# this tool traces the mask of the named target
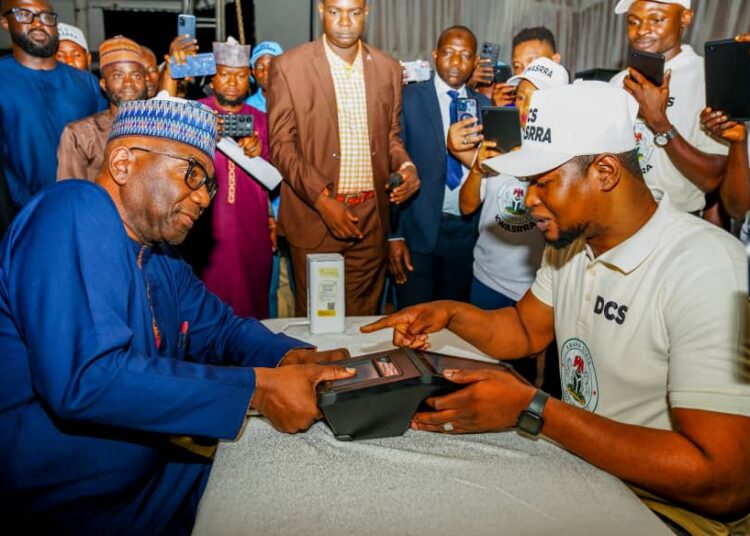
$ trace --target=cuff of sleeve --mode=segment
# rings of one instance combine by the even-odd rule
[[[534,296],[540,301],[546,305],[552,307],[554,306],[552,298],[535,280],[530,289]]]

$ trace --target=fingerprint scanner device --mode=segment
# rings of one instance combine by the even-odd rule
[[[342,255],[336,253],[332,254],[307,254],[308,308],[308,316],[310,323],[310,330],[312,334],[341,333],[345,328],[345,276],[344,259]]]
[[[427,397],[455,391],[463,387],[444,378],[442,374],[445,369],[491,369],[510,370],[509,366],[503,363],[486,362],[429,352],[421,352],[403,348],[364,355],[333,363],[355,369],[357,373],[355,377],[321,383],[318,387],[318,404],[337,439],[345,441],[399,436],[404,434],[420,405]]]

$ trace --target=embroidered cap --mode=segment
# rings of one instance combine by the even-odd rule
[[[61,22],[57,24],[59,40],[62,41],[69,41],[75,43],[89,53],[89,49],[87,41],[81,29],[72,25]]]
[[[626,14],[631,6],[638,0],[620,0],[615,8],[615,14]],[[691,9],[691,0],[652,0],[659,3],[670,4],[676,4],[681,6],[686,9]]]
[[[569,73],[565,67],[545,57],[539,57],[527,66],[521,74],[510,78],[507,82],[510,85],[515,86],[519,85],[522,80],[527,80],[531,83],[538,89],[546,89],[568,84],[570,80]]]
[[[268,41],[264,41],[257,44],[253,50],[250,60],[250,65],[253,69],[257,61],[260,57],[265,55],[278,56],[283,53],[283,48],[276,42]]]
[[[222,65],[228,67],[248,67],[250,63],[251,46],[247,45],[241,45],[237,40],[230,36],[226,43],[216,42],[213,43],[213,52],[215,59],[217,65]]]
[[[133,62],[141,64],[145,67],[145,60],[141,52],[140,46],[134,41],[128,38],[121,36],[118,36],[104,41],[100,44],[99,51],[99,61],[100,69],[112,64],[120,62]]]
[[[577,156],[607,153],[622,153],[636,148],[634,125],[639,108],[636,100],[624,90],[604,82],[579,80],[572,84],[536,91],[531,98],[528,121],[523,133],[521,149],[486,160],[483,165],[497,172],[519,177],[527,177],[547,172],[558,167]]]
[[[190,145],[200,150],[213,160],[215,148],[217,131],[215,116],[211,109],[200,103],[169,96],[165,90],[152,99],[123,102],[118,108],[109,136],[108,141],[125,136],[144,136],[167,139]]]

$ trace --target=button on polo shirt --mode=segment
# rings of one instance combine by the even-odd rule
[[[546,248],[543,262],[531,290],[538,299],[554,308],[555,329],[559,352],[563,399],[570,404],[621,422],[670,430],[669,407],[688,408],[750,416],[750,365],[741,363],[745,355],[739,351],[741,312],[747,300],[747,261],[742,244],[728,233],[677,209],[663,192],[654,190],[659,205],[653,216],[635,235],[596,258],[582,239],[561,250]]]

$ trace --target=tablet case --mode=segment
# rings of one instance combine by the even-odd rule
[[[441,373],[446,369],[482,369],[513,370],[508,365],[462,358],[430,352],[419,352],[404,348],[364,355],[330,364],[353,368],[358,371],[356,377],[327,382],[318,386],[318,404],[335,436],[338,440],[353,440],[400,436],[406,432],[413,416],[426,397],[452,392],[463,387],[444,378]]]
[[[657,86],[661,86],[663,82],[664,74],[665,57],[661,54],[634,50],[630,49],[628,53],[628,66],[633,68],[639,72],[652,83]]]
[[[514,148],[521,145],[521,129],[519,113],[517,108],[513,107],[494,107],[490,106],[481,108],[484,139],[488,140],[495,141],[499,150],[505,153],[509,152]]]
[[[731,39],[726,40],[712,41],[705,43],[705,62],[706,104],[713,109],[724,112],[732,120],[746,121],[750,120],[750,43],[739,43]]]

